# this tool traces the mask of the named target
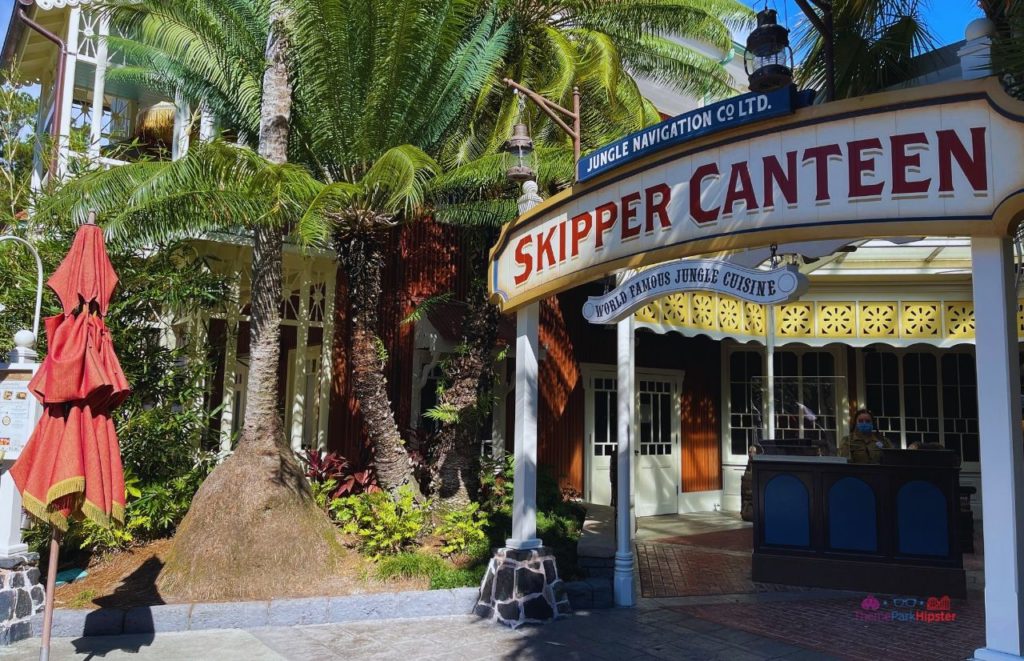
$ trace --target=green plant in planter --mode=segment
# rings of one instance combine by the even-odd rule
[[[444,514],[442,523],[436,527],[435,532],[443,541],[442,552],[448,555],[465,554],[468,550],[487,540],[486,530],[489,520],[487,514],[480,510],[480,505],[472,501],[468,506],[450,511]]]
[[[429,500],[422,504],[417,503],[411,488],[407,485],[399,488],[394,497],[386,492],[367,493],[332,501],[330,508],[333,515],[341,523],[344,532],[359,536],[362,551],[374,559],[398,553],[410,546],[416,541],[426,526]]]

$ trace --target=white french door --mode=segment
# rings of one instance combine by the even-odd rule
[[[638,371],[636,379],[636,407],[634,413],[634,480],[636,499],[636,514],[640,516],[675,513],[678,507],[680,406],[681,379],[678,374],[662,374]],[[587,476],[586,495],[589,502],[606,505],[612,503],[611,469],[617,455],[617,381],[615,372],[609,369],[594,368],[587,371],[585,376],[586,394]]]

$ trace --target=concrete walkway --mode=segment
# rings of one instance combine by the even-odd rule
[[[344,657],[366,660],[493,659],[616,659],[645,659],[753,661],[771,659],[803,660],[836,658],[684,614],[645,600],[639,608],[583,612],[546,626],[512,630],[468,616],[338,624],[252,630],[212,630],[137,636],[118,636],[83,639],[55,639],[50,659],[168,660],[175,659],[229,661],[279,660],[284,659],[308,660]],[[0,651],[2,661],[33,661],[38,658],[38,639],[31,639]]]

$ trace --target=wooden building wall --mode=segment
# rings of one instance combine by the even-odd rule
[[[603,288],[597,283],[566,292],[543,303],[541,309],[540,340],[547,356],[540,366],[540,407],[538,425],[538,463],[553,471],[563,485],[583,492],[586,444],[585,431],[585,395],[581,369],[582,362],[614,366],[616,351],[616,334],[613,327],[591,325],[583,319],[581,311],[586,297],[602,293]],[[636,359],[637,367],[685,370],[681,396],[681,489],[686,492],[721,489],[721,344],[706,337],[686,338],[677,334],[660,335],[640,330]],[[510,409],[506,437],[512,438],[514,416]]]
[[[381,339],[388,353],[386,369],[389,396],[394,405],[398,428],[405,436],[410,425],[410,411],[415,345],[415,325],[400,323],[426,298],[451,291],[460,299],[466,294],[469,269],[465,268],[466,251],[458,229],[426,220],[397,227],[390,236],[391,246],[387,252],[391,257],[384,270],[382,303],[380,314]],[[362,418],[348,378],[348,350],[351,334],[345,276],[339,271],[335,300],[334,376],[332,385],[328,448],[349,457],[366,459],[363,443],[366,436]]]

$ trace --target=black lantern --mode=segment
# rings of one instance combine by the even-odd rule
[[[749,89],[754,92],[769,92],[785,87],[793,82],[792,52],[789,43],[789,30],[777,23],[777,11],[767,8],[757,13],[757,26],[747,38],[744,65],[749,81]]]
[[[505,144],[504,150],[516,160],[508,167],[506,175],[509,180],[516,182],[522,182],[534,180],[536,175],[534,170],[527,162],[533,151],[534,145],[527,126],[522,123],[516,123],[513,129],[513,134]]]

